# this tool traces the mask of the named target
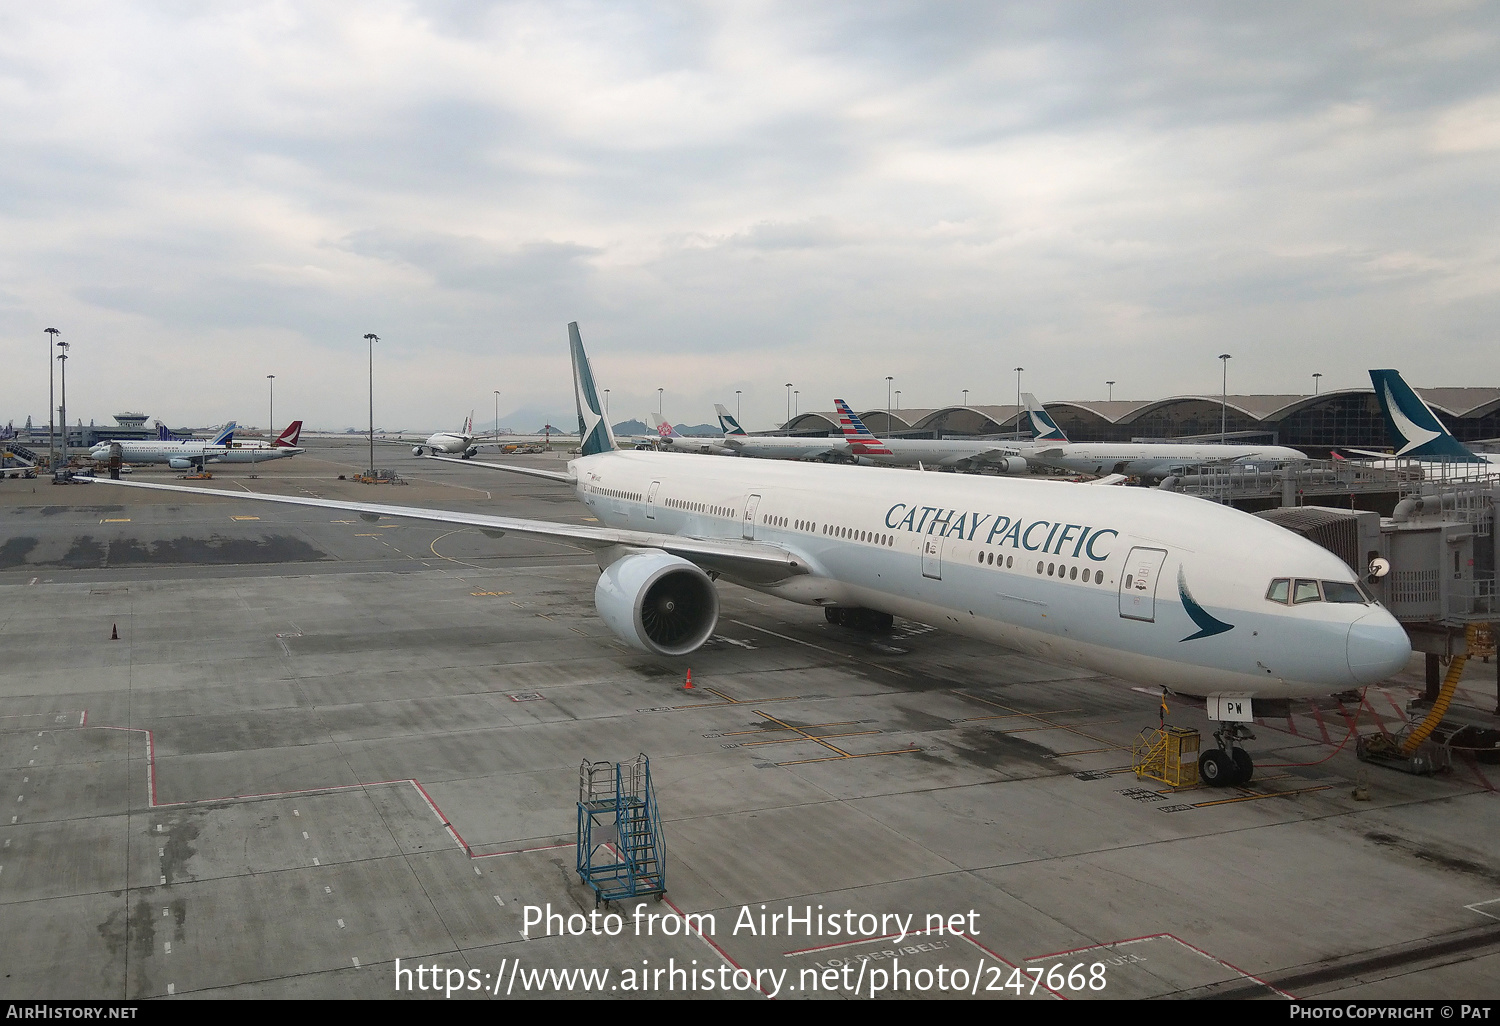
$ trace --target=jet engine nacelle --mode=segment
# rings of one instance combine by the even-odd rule
[[[171,469],[178,470],[189,470],[195,468],[195,463],[191,460],[184,458],[178,457],[169,459],[169,465]]]
[[[1028,470],[1028,463],[1023,457],[1013,456],[1004,457],[994,461],[991,465],[997,469],[1000,474],[1025,474]]]
[[[477,446],[470,446],[463,452],[463,458],[468,459],[478,454],[479,450]]]
[[[706,573],[690,561],[663,551],[633,553],[616,561],[604,570],[596,586],[595,607],[609,628],[633,647],[655,654],[675,656],[692,653],[707,640],[716,625],[720,605],[714,585]]]
[[[425,450],[420,446],[414,446],[412,450],[412,455],[419,457],[423,456]]]

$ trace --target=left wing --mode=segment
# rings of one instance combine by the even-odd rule
[[[499,465],[480,462],[454,457],[432,455],[423,458],[431,460],[449,462],[468,467],[475,466],[563,482],[572,485],[575,481],[573,474],[512,465]]]
[[[478,527],[492,536],[512,533],[567,542],[607,556],[607,550],[656,549],[680,556],[706,569],[741,580],[772,582],[811,572],[804,560],[796,554],[772,544],[734,539],[692,538],[623,529],[590,527],[464,512],[314,498],[137,482],[118,481],[105,478],[74,478],[78,482],[129,488],[141,488],[241,500],[245,499],[357,513],[366,520],[377,520],[383,516]]]

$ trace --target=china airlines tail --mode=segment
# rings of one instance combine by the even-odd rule
[[[852,452],[856,455],[892,455],[891,450],[867,429],[863,422],[842,399],[836,399],[835,403],[845,441],[850,444]]]

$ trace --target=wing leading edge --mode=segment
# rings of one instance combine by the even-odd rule
[[[100,485],[141,488],[232,499],[246,499],[356,513],[367,518],[390,517],[477,527],[492,533],[512,533],[567,542],[604,555],[609,550],[655,549],[678,555],[708,570],[743,580],[768,583],[811,572],[804,560],[783,548],[761,542],[683,537],[622,529],[589,527],[463,512],[348,501],[276,495],[98,478],[80,478],[76,481]]]

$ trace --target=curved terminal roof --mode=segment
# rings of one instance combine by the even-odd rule
[[[1231,431],[1292,429],[1298,435],[1309,424],[1326,422],[1325,432],[1346,430],[1350,416],[1366,418],[1357,438],[1335,444],[1378,444],[1371,435],[1382,433],[1368,420],[1378,417],[1373,388],[1334,389],[1314,395],[1182,395],[1153,400],[1061,400],[1044,405],[1065,430],[1083,436],[1133,437],[1172,437],[1218,432],[1225,407],[1229,414],[1227,427]],[[861,410],[858,414],[873,433],[971,436],[1007,434],[1027,425],[1023,410],[1012,404],[956,406],[933,409]],[[1459,426],[1467,426],[1466,438],[1500,434],[1500,387],[1447,387],[1415,389],[1431,407]],[[840,431],[836,412],[810,411],[794,417],[780,431],[795,434],[836,434]],[[1288,438],[1285,444],[1300,444]]]

